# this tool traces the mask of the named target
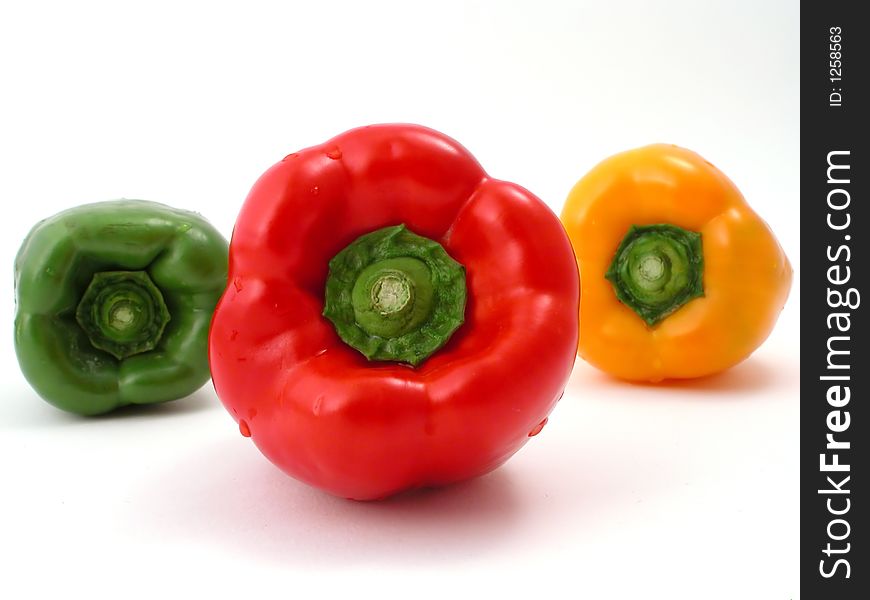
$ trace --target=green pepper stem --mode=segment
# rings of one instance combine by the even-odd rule
[[[403,362],[416,367],[440,348],[463,322],[466,296],[464,268],[450,257],[439,243],[410,232],[402,225],[380,229],[360,237],[337,254],[330,262],[330,270],[326,286],[324,314],[332,322],[343,341],[363,354],[370,360]]]
[[[703,253],[700,233],[694,232],[667,223],[647,226],[632,226],[621,242],[606,276],[613,286],[618,299],[634,311],[650,326],[654,326],[692,299],[703,296]]]
[[[109,353],[121,360],[130,356],[151,350],[158,344],[170,316],[161,293],[145,271],[109,271],[96,273],[76,308],[76,319],[94,347]]]

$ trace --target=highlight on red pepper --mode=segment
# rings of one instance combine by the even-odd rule
[[[539,432],[562,393],[574,363],[578,332],[579,281],[572,247],[558,219],[542,201],[518,185],[490,178],[468,152],[453,139],[416,125],[378,125],[351,130],[324,143],[287,156],[258,179],[239,214],[230,247],[229,284],[216,309],[210,333],[210,361],[216,392],[241,429],[273,463],[295,478],[339,496],[362,500],[382,498],[406,489],[442,485],[478,476],[498,467]]]
[[[227,243],[223,236],[198,214],[143,200],[119,200],[85,205],[66,210],[36,224],[22,244],[15,261],[16,316],[15,321],[15,347],[21,370],[39,396],[61,409],[83,415],[98,415],[128,404],[154,404],[190,395],[208,381],[207,335],[213,309],[226,283]]]

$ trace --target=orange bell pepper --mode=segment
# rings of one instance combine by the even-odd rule
[[[749,207],[739,190],[724,174],[693,151],[658,143],[607,158],[577,183],[569,195],[561,216],[575,250],[581,274],[580,332],[578,352],[586,361],[610,374],[626,380],[655,382],[671,378],[693,378],[720,372],[744,360],[769,336],[789,293],[793,271],[784,251],[765,222]]]

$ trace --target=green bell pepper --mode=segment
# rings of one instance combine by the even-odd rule
[[[78,206],[37,223],[24,241],[15,260],[16,313],[15,322],[15,346],[22,373],[43,399],[64,410],[83,415],[101,414],[128,404],[151,404],[185,397],[209,380],[207,341],[212,312],[227,283],[228,244],[224,237],[200,215],[148,201],[121,200]]]

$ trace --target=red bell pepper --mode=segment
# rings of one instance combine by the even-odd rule
[[[579,281],[573,250],[559,220],[538,198],[519,186],[490,178],[459,143],[430,129],[409,125],[379,125],[352,130],[322,144],[287,156],[258,179],[242,209],[230,245],[229,284],[214,314],[210,336],[210,360],[216,392],[241,429],[272,462],[294,477],[332,493],[354,499],[378,499],[408,488],[447,484],[486,473],[503,463],[540,430],[561,395],[574,363],[578,328]]]

